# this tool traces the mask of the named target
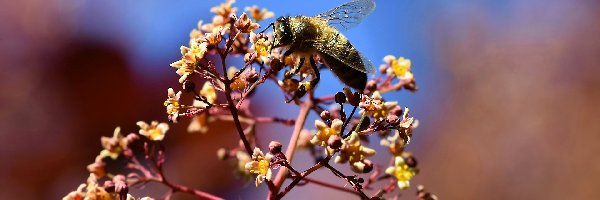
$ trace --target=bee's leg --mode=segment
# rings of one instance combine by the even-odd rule
[[[312,89],[319,83],[320,79],[320,72],[313,57],[311,55],[310,59],[310,63],[313,70],[315,74],[315,77],[307,84],[301,84],[297,90],[294,94],[293,98],[287,101],[286,103],[288,103],[296,99],[302,98],[306,93],[307,91]],[[304,61],[304,58],[301,58],[300,63],[301,63],[297,68],[299,69],[302,65]]]
[[[289,72],[285,74],[284,79],[288,79],[292,77],[294,75],[300,70],[298,69],[301,69],[304,64],[305,60],[304,56],[303,58],[300,58],[298,65],[296,67],[292,67],[291,71],[289,71]]]
[[[315,78],[310,81],[310,87],[311,89],[315,87],[319,83],[320,79],[320,72],[313,57],[311,55],[310,60],[310,64],[315,74]]]

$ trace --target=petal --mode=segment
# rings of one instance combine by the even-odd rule
[[[391,175],[393,175],[395,170],[395,167],[391,167],[391,166],[387,168],[386,167],[385,173]]]
[[[392,63],[395,59],[396,61],[396,57],[392,55],[388,55],[384,57],[383,60],[383,61],[387,63]]]
[[[320,131],[326,128],[328,128],[326,124],[323,122],[319,120],[315,120],[315,127]]]
[[[363,146],[362,151],[363,154],[367,157],[375,155],[376,151],[374,149],[368,148]]]
[[[334,119],[332,123],[331,128],[335,130],[337,132],[339,132],[341,129],[343,125],[343,121],[342,121],[338,119]]]

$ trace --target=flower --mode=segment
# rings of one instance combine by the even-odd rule
[[[247,152],[242,150],[238,150],[235,155],[236,165],[236,174],[240,175],[244,180],[249,180],[251,177],[252,176],[250,171],[246,169],[246,164],[250,162],[252,162],[252,158],[250,156]]]
[[[251,49],[255,52],[256,52],[258,59],[263,62],[267,62],[269,58],[268,57],[271,47],[272,39],[266,35],[261,33],[257,34],[253,33],[255,32],[250,32],[250,41],[252,44]]]
[[[400,133],[398,131],[394,131],[394,135],[383,139],[380,141],[380,145],[388,147],[389,150],[392,155],[396,156],[400,156],[404,149],[406,142],[404,139],[400,137]]]
[[[103,177],[106,173],[106,168],[105,170],[106,164],[101,160],[105,157],[101,156],[97,156],[94,163],[88,165],[87,168],[89,172],[94,174],[97,177]]]
[[[397,180],[398,187],[401,189],[407,189],[409,186],[409,182],[411,178],[415,175],[416,175],[416,171],[415,169],[410,167],[405,163],[404,158],[400,156],[396,156],[394,159],[394,166],[391,166],[386,169],[385,172],[390,175],[394,176]]]
[[[197,24],[197,28],[194,28],[190,33],[190,44],[191,46],[192,42],[202,41],[204,37],[204,33],[202,31],[203,22],[201,19]]]
[[[274,17],[274,13],[270,11],[269,11],[265,8],[264,7],[261,11],[256,4],[251,7],[246,7],[245,10],[246,11],[250,13],[251,17],[255,19],[257,22],[268,18]]]
[[[158,121],[152,121],[150,125],[143,121],[138,121],[136,124],[140,127],[139,134],[147,137],[151,140],[156,141],[160,141],[164,139],[165,134],[169,129],[169,127],[167,123],[158,123]]]
[[[265,156],[259,148],[255,148],[253,153],[252,158],[253,161],[247,162],[245,165],[246,170],[247,170],[251,173],[259,174],[257,175],[255,183],[257,187],[261,183],[265,180],[271,180],[272,173],[270,167],[270,162],[273,156],[269,153]]]
[[[234,90],[240,90],[244,89],[246,85],[244,80],[243,77],[245,77],[246,71],[245,69],[244,71],[239,74],[239,76],[234,79],[230,85],[230,87]],[[227,73],[227,77],[230,79],[234,78],[235,74],[239,71],[238,70],[236,67],[232,66],[228,68]]]
[[[390,112],[393,109],[397,106],[397,102],[396,101],[392,102],[384,102],[381,95],[379,91],[375,91],[372,95],[372,97],[368,97],[367,95],[363,95],[361,102],[359,103],[359,107],[363,108],[364,109],[360,112],[372,117],[373,117],[377,119],[384,119]]]
[[[310,149],[314,146],[311,142],[311,138],[312,139],[314,134],[310,131],[305,129],[303,129],[300,133],[298,140],[296,144],[297,147],[303,149]]]
[[[210,11],[216,14],[228,18],[226,17],[231,17],[229,16],[237,11],[237,9],[236,7],[232,7],[233,3],[235,3],[235,0],[227,0],[227,1],[217,6],[211,8]]]
[[[67,196],[63,197],[63,200],[108,200],[113,199],[111,195],[102,187],[99,186],[97,181],[97,177],[92,173],[91,172],[87,180],[87,184],[81,184],[76,191],[74,191],[70,192]],[[85,192],[84,190],[85,187]]]
[[[218,46],[218,44],[222,41],[223,37],[223,36],[228,29],[228,28],[221,26],[217,26],[219,27],[214,27],[210,33],[206,33],[205,35],[205,39],[206,43],[210,46]]]
[[[356,132],[352,132],[350,136],[347,139],[343,140],[343,144],[341,148],[340,153],[335,160],[336,163],[344,163],[349,162],[353,171],[359,173],[363,173],[363,168],[365,165],[365,158],[372,156],[377,152],[372,149],[363,146],[360,142],[358,134]]]
[[[206,98],[207,101],[212,104],[216,102],[217,98],[216,90],[213,85],[209,82],[205,82],[199,93],[201,95]]]
[[[386,70],[389,75],[393,74],[397,77],[402,80],[411,79],[415,76],[410,72],[411,66],[411,61],[408,59],[403,58],[405,57],[401,57],[397,59],[394,56],[390,55],[386,55],[383,60],[391,67]]]
[[[191,123],[189,124],[187,129],[189,133],[201,133],[203,134],[207,132],[209,127],[208,124],[214,120],[212,117],[208,116],[208,114],[204,112],[193,117]]]
[[[246,13],[242,13],[242,14],[239,18],[235,23],[235,27],[243,33],[247,33],[251,32],[260,27],[261,26],[257,23],[252,22],[248,17]]]
[[[327,143],[330,137],[334,135],[339,135],[341,131],[343,125],[342,121],[338,119],[334,119],[332,122],[331,126],[329,127],[323,122],[319,120],[315,120],[315,127],[316,127],[318,131],[314,135],[310,141],[313,144],[323,146],[327,146]]]
[[[101,143],[104,149],[99,153],[102,158],[106,157],[110,157],[113,159],[117,159],[120,154],[122,153],[124,149],[127,149],[128,141],[126,138],[121,135],[120,131],[120,127],[116,127],[115,129],[112,137],[104,137],[106,136],[101,137]]]
[[[190,47],[182,46],[180,48],[181,56],[182,54],[182,59],[177,61],[170,64],[170,66],[177,69],[176,73],[181,76],[179,80],[180,84],[184,82],[190,74],[194,73],[196,67],[196,63],[203,58],[207,51],[207,43],[203,42],[199,42],[196,40],[190,40]]]
[[[173,89],[169,87],[168,92],[168,97],[166,101],[164,102],[164,106],[166,106],[166,112],[169,116],[170,120],[176,123],[179,115],[180,104],[179,101],[181,95],[181,91],[175,94]]]

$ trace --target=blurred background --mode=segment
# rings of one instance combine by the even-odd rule
[[[454,1],[448,0],[418,1],[414,0],[388,1],[377,0],[377,9],[360,25],[344,34],[378,67],[385,55],[403,56],[412,60],[414,73],[420,90],[414,94],[404,91],[384,96],[412,109],[411,114],[421,122],[408,149],[416,155],[421,171],[412,182],[413,186],[422,184],[443,199],[596,199],[600,194],[600,160],[595,156],[600,150],[600,67],[600,6],[598,1],[537,0],[521,1]],[[200,19],[210,23],[213,15],[208,9],[223,2],[218,0],[165,2],[66,0],[0,1],[0,170],[0,199],[59,199],[85,181],[88,175],[86,167],[101,150],[100,136],[110,136],[117,125],[125,132],[137,132],[136,121],[167,120],[163,105],[167,87],[178,88],[177,76],[169,64],[179,58],[179,46],[187,43],[190,31]],[[172,126],[166,138],[167,156],[166,171],[171,180],[210,192],[229,199],[263,199],[267,190],[264,184],[256,190],[252,183],[243,183],[232,175],[230,163],[217,160],[216,149],[235,145],[237,136],[229,123],[215,123],[207,134],[189,134],[185,132],[189,119]],[[314,15],[346,2],[342,0],[328,1],[268,1],[237,1],[238,12],[253,4],[273,10],[276,15]],[[257,115],[293,118],[297,115],[295,106],[284,104],[282,95],[270,83],[256,94],[252,108]],[[302,186],[290,192],[290,199],[349,198],[354,196],[312,186]],[[265,135],[259,143],[264,149],[270,140],[287,141],[292,128],[280,125],[259,126],[260,135]],[[317,88],[317,94],[329,94],[343,88],[330,73],[325,73],[321,84],[331,84],[337,87]],[[160,197],[165,188],[150,185],[132,194]],[[299,152],[295,165],[304,170],[312,163],[307,152]],[[342,181],[323,171],[314,177],[344,186]],[[385,166],[389,155],[382,148],[373,160]],[[416,189],[412,187],[403,193],[401,199],[414,199]],[[191,199],[187,194],[177,194],[175,199]],[[312,128],[314,115],[305,127]],[[348,165],[339,165],[340,169],[348,170]],[[290,110],[286,113],[275,112],[280,109]]]

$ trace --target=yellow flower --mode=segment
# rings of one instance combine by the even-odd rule
[[[374,118],[379,119],[384,119],[390,112],[393,109],[397,106],[397,102],[396,101],[392,102],[383,102],[382,97],[379,91],[375,91],[372,95],[372,97],[368,97],[367,95],[363,95],[363,97],[360,103],[359,102],[359,107],[363,108],[364,109],[360,111],[361,115],[363,113]]]
[[[102,158],[106,157],[110,157],[113,159],[117,159],[120,154],[121,154],[123,150],[127,148],[128,143],[127,139],[122,136],[120,132],[120,127],[116,127],[115,129],[112,137],[104,137],[106,136],[101,137],[101,143],[104,149],[99,153]]]
[[[251,7],[246,7],[245,10],[246,11],[250,13],[251,17],[255,19],[257,22],[268,18],[274,17],[274,13],[270,11],[269,11],[265,8],[264,7],[261,11],[256,4]]]
[[[342,127],[343,126],[343,122],[342,121],[338,119],[334,119],[332,122],[331,127],[329,127],[323,122],[319,120],[315,120],[315,126],[317,129],[317,131],[310,141],[313,144],[323,146],[327,146],[327,143],[330,137],[335,135],[339,135]]]
[[[167,123],[158,123],[158,121],[152,121],[150,125],[145,122],[139,120],[136,124],[140,127],[139,134],[147,137],[151,140],[156,141],[160,141],[164,139],[165,134],[169,129],[169,127]]]
[[[164,102],[164,106],[166,106],[166,113],[171,117],[169,117],[172,121],[176,123],[179,115],[180,104],[179,101],[181,95],[181,91],[180,91],[176,94],[175,94],[173,89],[169,87],[168,92],[168,97],[166,101]]]
[[[267,62],[271,46],[272,40],[271,38],[264,34],[255,34],[254,32],[250,32],[250,41],[252,44],[251,49],[257,54],[257,58],[261,61],[263,62]]]
[[[255,148],[252,157],[253,161],[247,162],[245,165],[246,170],[247,170],[251,173],[257,174],[255,185],[257,186],[265,180],[271,180],[272,173],[270,167],[270,162],[273,156],[270,153],[265,156],[259,148]]]
[[[179,80],[180,83],[183,83],[188,76],[193,73],[196,67],[196,63],[203,58],[207,51],[207,44],[204,42],[199,43],[194,40],[190,42],[190,47],[182,46],[180,47],[180,51],[183,59],[177,61],[170,64],[170,66],[177,69],[176,73],[181,76]]]
[[[391,166],[387,168],[385,172],[390,175],[394,176],[397,180],[398,187],[401,189],[407,189],[409,186],[409,182],[410,180],[416,173],[415,169],[411,168],[404,162],[404,158],[400,156],[396,156],[394,161],[394,166]]]
[[[415,76],[410,72],[411,68],[411,61],[408,59],[403,58],[405,57],[401,57],[397,59],[393,56],[389,55],[384,57],[384,61],[391,67],[387,69],[387,73],[391,75],[392,74],[393,74],[400,79],[411,79]]]
[[[87,184],[81,184],[76,191],[70,192],[67,196],[63,197],[63,200],[111,200],[113,199],[111,195],[102,187],[99,186],[97,181],[97,177],[92,173],[91,172],[87,180]]]
[[[248,17],[246,13],[242,13],[242,14],[239,18],[235,23],[235,27],[243,33],[247,33],[251,32],[260,27],[261,26],[257,23],[251,21]]]
[[[368,157],[373,156],[376,152],[375,150],[365,147],[360,143],[359,137],[356,132],[352,132],[350,136],[344,140],[342,140],[343,142],[340,153],[335,160],[336,163],[344,163],[349,162],[353,171],[357,173],[363,173],[363,169],[364,165],[363,161]]]

